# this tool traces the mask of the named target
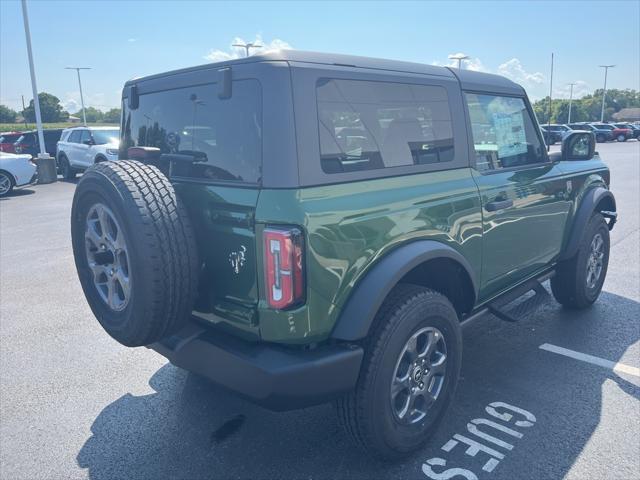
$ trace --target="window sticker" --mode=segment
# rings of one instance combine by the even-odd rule
[[[524,124],[524,119],[521,111],[514,114],[498,113],[493,113],[493,120],[496,136],[496,142],[498,146],[498,154],[500,158],[511,157],[527,153],[527,145]]]

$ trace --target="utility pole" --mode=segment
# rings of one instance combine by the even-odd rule
[[[600,65],[599,67],[605,69],[604,84],[602,99],[601,115],[600,122],[604,122],[604,113],[605,105],[607,78],[608,69],[613,67],[614,69],[615,65]]]
[[[22,6],[23,18],[31,80],[39,144],[39,151],[37,165],[38,183],[51,183],[57,181],[57,175],[55,159],[46,152],[44,138],[41,115],[38,93],[37,89],[35,71],[33,58],[26,0],[21,1]]]
[[[258,45],[253,43],[245,43],[243,44],[231,44],[233,45],[231,46],[244,48],[246,52],[246,57],[248,57],[250,53],[250,49],[253,48],[262,48],[262,45]]]
[[[80,94],[82,111],[83,119],[84,126],[86,127],[87,125],[83,95],[82,87],[81,83],[80,70],[89,70],[92,68],[90,67],[65,67],[65,69],[76,70],[78,79]]]
[[[572,100],[573,88],[576,83],[571,83],[567,84],[570,85],[570,94],[569,105],[568,118],[567,123],[571,123],[571,118],[572,104]]]
[[[461,54],[457,54],[455,55],[449,55],[448,58],[453,60],[457,60],[458,64],[457,68],[460,69],[461,69],[461,65],[463,60],[468,60],[470,57],[467,55]]]

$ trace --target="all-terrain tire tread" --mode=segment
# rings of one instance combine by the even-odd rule
[[[398,319],[409,306],[415,302],[416,298],[431,298],[448,301],[446,297],[438,292],[415,285],[407,284],[400,284],[393,289],[387,297],[377,313],[371,330],[363,342],[365,354],[356,388],[353,392],[342,397],[336,401],[339,422],[345,429],[356,444],[367,453],[379,456],[379,452],[375,452],[371,450],[372,439],[370,433],[362,428],[364,423],[364,402],[359,398],[362,394],[360,386],[363,381],[373,374],[374,364],[370,360],[385,348],[387,342],[394,329],[398,327]]]

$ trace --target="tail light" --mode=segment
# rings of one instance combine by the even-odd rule
[[[297,228],[288,228],[269,228],[264,230],[265,274],[266,298],[270,307],[276,309],[283,309],[303,303],[305,290],[304,261],[304,238],[301,230]]]

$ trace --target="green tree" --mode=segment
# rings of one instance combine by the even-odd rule
[[[61,106],[59,98],[51,94],[44,92],[38,93],[42,122],[59,122],[66,121],[69,115]],[[29,122],[35,122],[35,112],[34,101],[31,100],[28,107],[26,107],[22,113],[25,119]]]
[[[0,105],[0,123],[11,123],[15,122],[17,116],[17,112],[8,107],[4,105]]]
[[[578,122],[585,121],[590,122],[599,121],[601,116],[603,89],[598,89],[593,93],[578,99],[573,99],[571,117],[571,122]],[[606,92],[605,102],[604,121],[613,121],[613,114],[624,108],[636,108],[640,107],[640,92],[629,89],[621,90],[611,89]],[[551,123],[566,123],[568,120],[568,107],[569,103],[567,99],[554,99],[551,105]],[[548,122],[549,112],[549,97],[546,97],[533,104],[534,111],[540,123],[543,124]]]
[[[103,121],[104,113],[94,107],[86,107],[85,110],[86,119],[87,123],[95,123]],[[81,119],[82,119],[82,109],[73,115]]]
[[[113,108],[104,113],[103,120],[103,122],[108,123],[116,123],[116,124],[120,122],[121,114],[121,109],[119,108]]]

